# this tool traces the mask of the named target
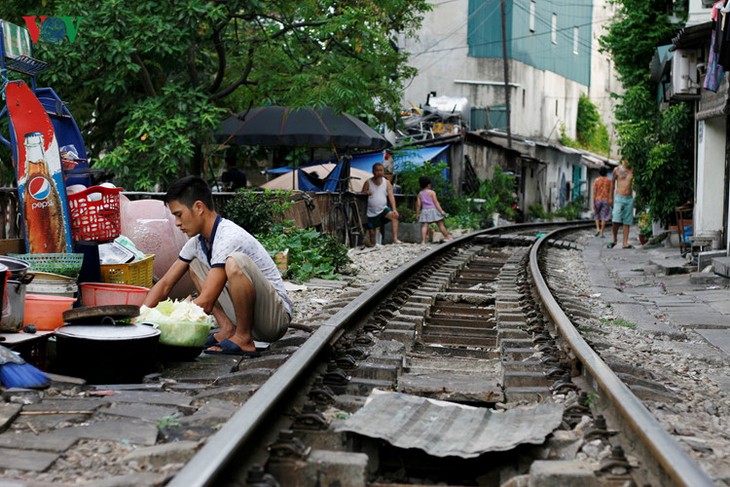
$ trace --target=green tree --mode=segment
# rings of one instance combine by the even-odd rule
[[[602,48],[610,52],[613,58],[623,86],[627,88],[617,105],[616,112],[618,139],[622,154],[630,163],[635,175],[635,187],[640,207],[648,206],[652,215],[666,223],[674,218],[674,207],[692,197],[692,122],[688,107],[684,104],[676,104],[663,111],[658,110],[655,94],[658,86],[649,77],[648,67],[658,45],[666,44],[678,27],[665,15],[667,2],[660,0],[614,0],[614,4],[618,6],[617,14],[609,27],[607,34],[600,39]],[[687,0],[674,3],[680,17],[687,12]]]
[[[106,0],[51,0],[40,2],[9,0],[3,4],[3,18],[22,25],[24,15],[62,15],[82,17],[75,42],[38,42],[35,56],[49,63],[51,68],[37,79],[40,86],[52,86],[65,100],[82,129],[89,153],[98,165],[112,168],[124,186],[134,184],[135,189],[149,189],[157,182],[164,184],[184,173],[204,173],[212,132],[225,115],[263,104],[279,104],[293,106],[327,106],[354,114],[372,123],[396,118],[403,81],[415,73],[406,63],[407,53],[396,48],[395,34],[413,35],[428,7],[426,0],[307,0],[295,1],[231,0],[227,1],[185,0],[177,2]]]
[[[600,114],[596,105],[592,103],[586,94],[581,93],[579,98],[576,124],[577,140],[573,140],[566,135],[565,126],[561,126],[561,136],[560,140],[562,145],[584,149],[599,153],[606,154],[610,153],[610,141],[607,128],[601,121]]]

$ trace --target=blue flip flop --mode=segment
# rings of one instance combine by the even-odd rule
[[[221,350],[205,350],[205,354],[209,354],[230,355],[241,356],[253,358],[260,357],[261,353],[257,351],[247,351],[242,349],[235,343],[228,339],[224,339],[216,345],[212,346],[217,346],[221,348]]]
[[[203,346],[206,349],[214,346],[218,346],[219,344],[218,340],[216,340],[214,331],[213,333],[212,331],[208,336]]]

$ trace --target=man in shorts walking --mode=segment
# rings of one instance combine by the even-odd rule
[[[616,247],[618,239],[618,231],[619,225],[623,225],[623,243],[622,248],[634,248],[628,242],[629,238],[630,226],[633,222],[633,192],[632,188],[633,174],[627,159],[623,157],[621,165],[614,169],[613,174],[613,190],[611,196],[613,205],[612,222],[613,241],[606,245],[610,248]]]
[[[384,177],[385,171],[383,163],[374,163],[372,170],[374,176],[366,181],[363,186],[362,191],[368,195],[367,215],[368,219],[367,225],[369,236],[369,242],[371,246],[376,244],[376,232],[388,221],[392,222],[393,243],[396,244],[402,243],[398,240],[398,222],[399,214],[396,208],[396,204],[392,186],[390,182]]]

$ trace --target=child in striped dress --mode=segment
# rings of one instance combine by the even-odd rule
[[[444,224],[444,219],[446,215],[439,203],[435,192],[432,188],[432,180],[427,176],[421,176],[419,179],[421,190],[418,195],[416,206],[416,216],[418,220],[422,225],[421,230],[422,241],[421,244],[426,244],[427,240],[428,228],[431,223],[436,223],[444,237],[445,241],[449,241],[453,239],[449,234]]]

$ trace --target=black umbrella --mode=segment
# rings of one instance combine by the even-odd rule
[[[215,135],[217,143],[244,145],[356,148],[381,150],[391,145],[384,137],[356,118],[347,114],[339,114],[327,108],[318,109],[308,108],[297,109],[278,106],[268,106],[255,108],[224,120]]]

